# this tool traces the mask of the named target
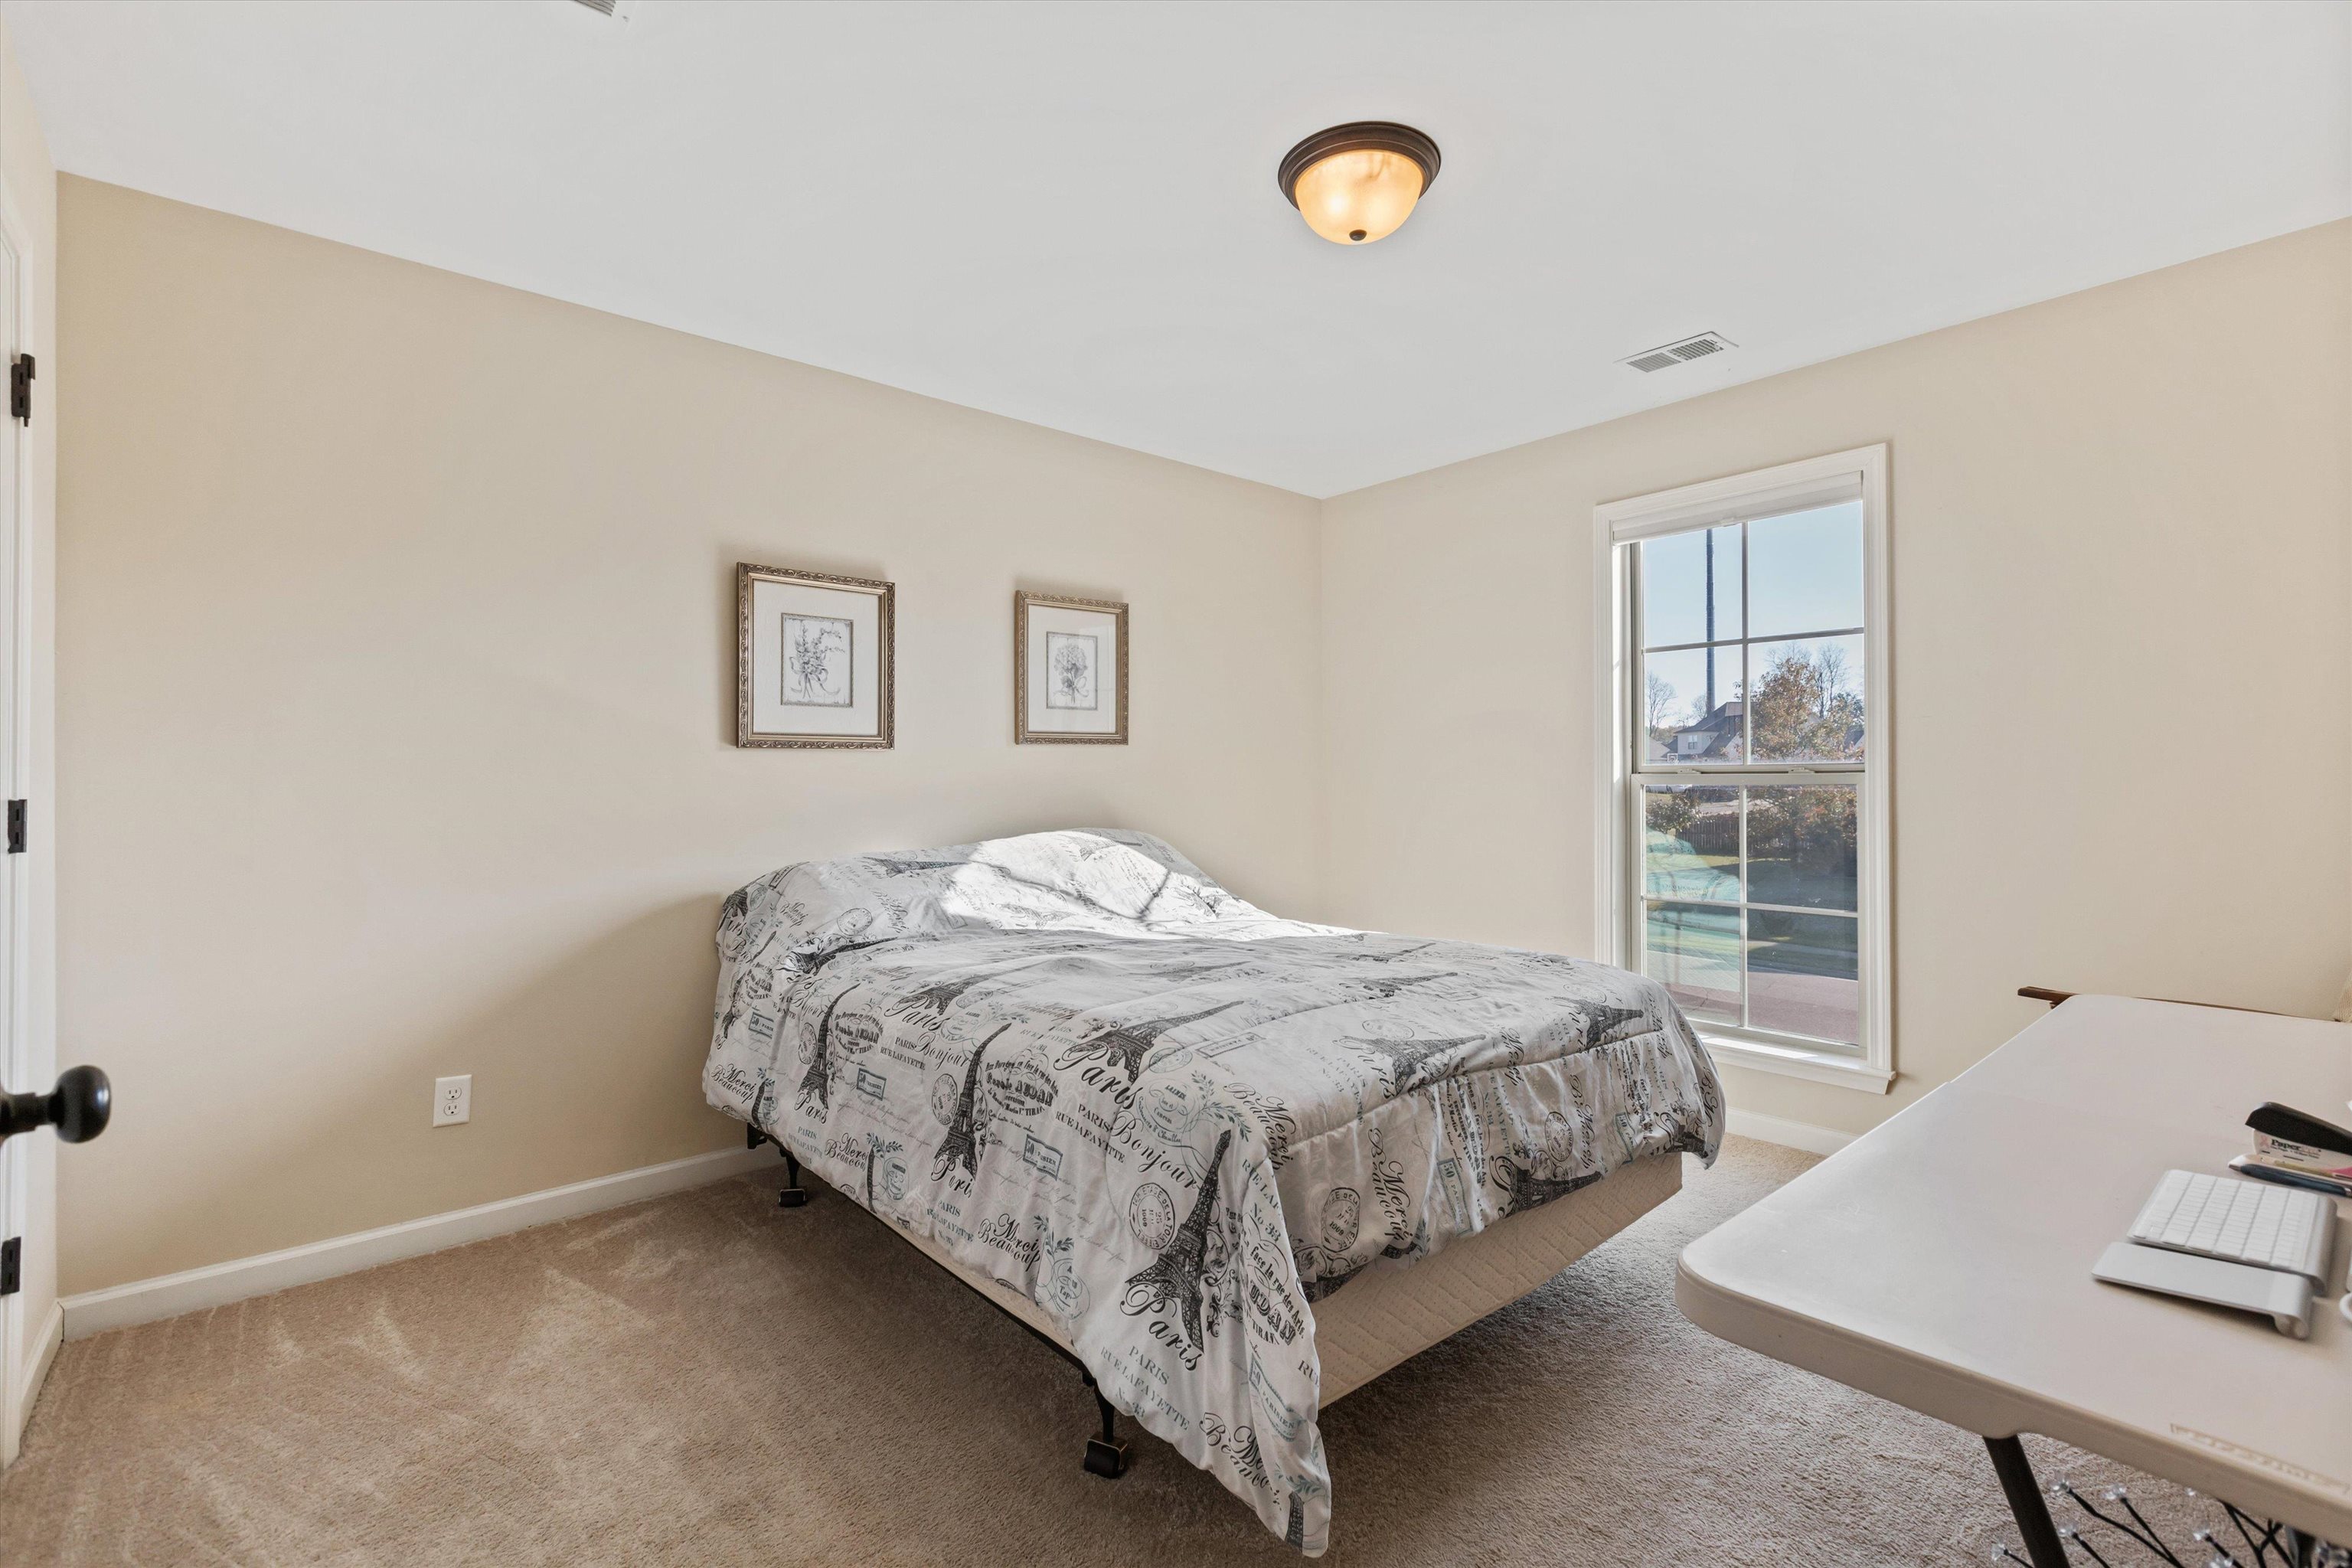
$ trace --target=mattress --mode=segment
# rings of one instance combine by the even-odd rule
[[[1541,1207],[1513,1215],[1407,1268],[1373,1270],[1314,1308],[1313,1338],[1322,1366],[1321,1406],[1325,1408],[1392,1368],[1538,1288],[1681,1190],[1681,1155],[1645,1157],[1594,1184]],[[903,1238],[1045,1339],[1068,1350],[1071,1344],[1061,1325],[1026,1294],[998,1279],[976,1280],[941,1245],[929,1237],[902,1230]]]
[[[1169,846],[1142,834],[1065,832],[785,867],[728,901],[706,1094],[971,1281],[1003,1281],[1090,1373],[1107,1400],[1234,1490],[1274,1532],[1310,1556],[1326,1549],[1333,1496],[1316,1418],[1322,1403],[1548,1278],[1591,1237],[1565,1211],[1548,1226],[1523,1224],[1600,1185],[1617,1188],[1593,1213],[1642,1187],[1616,1180],[1631,1166],[1685,1152],[1712,1159],[1723,1130],[1722,1093],[1702,1045],[1655,980],[1561,955],[1282,920],[1239,899]],[[1528,1252],[1493,1238],[1430,1279],[1461,1291],[1450,1301],[1392,1283],[1492,1233],[1528,1238]]]

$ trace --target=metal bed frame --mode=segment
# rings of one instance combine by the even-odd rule
[[[1074,1353],[1004,1308],[971,1281],[950,1270],[941,1270],[1007,1320],[1076,1369],[1096,1402],[1101,1425],[1100,1436],[1087,1437],[1082,1465],[1087,1473],[1114,1480],[1128,1472],[1129,1445],[1117,1434],[1117,1411],[1105,1395],[1091,1373]],[[785,1163],[788,1184],[779,1194],[779,1208],[804,1207],[810,1195],[802,1184],[802,1172],[797,1159],[784,1144],[746,1122],[746,1149],[751,1150],[773,1142]],[[883,1228],[930,1264],[934,1261],[879,1215],[872,1215]]]

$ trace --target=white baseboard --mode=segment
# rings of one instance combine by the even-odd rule
[[[71,1339],[215,1307],[380,1265],[676,1192],[776,1163],[772,1152],[737,1149],[714,1152],[298,1247],[66,1298],[62,1300],[64,1338]]]
[[[773,1164],[775,1157],[764,1150],[722,1150],[289,1248],[65,1298],[52,1311],[29,1388],[37,1388],[61,1341],[227,1304],[409,1258],[683,1190]],[[1729,1132],[1826,1156],[1853,1142],[1853,1134],[1733,1108],[1727,1112]]]
[[[1727,1110],[1727,1130],[1733,1134],[1823,1155],[1833,1154],[1853,1142],[1857,1135],[1799,1121],[1732,1108]]]
[[[38,1338],[30,1366],[22,1382],[26,1411],[29,1413],[47,1375],[63,1339],[64,1319],[62,1301],[53,1301]]]
[[[0,1465],[13,1464],[20,1453],[24,1426],[28,1423],[39,1394],[62,1340],[63,1317],[61,1304],[53,1300],[31,1347],[20,1377],[21,1403],[17,1408],[17,1426],[14,1431],[0,1434]]]

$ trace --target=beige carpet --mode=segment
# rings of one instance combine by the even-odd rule
[[[1093,1404],[1066,1364],[834,1194],[781,1212],[762,1175],[65,1346],[35,1415],[23,1459],[0,1480],[0,1563],[184,1564],[904,1563],[1105,1565],[1297,1562],[1237,1501],[1150,1436],[1136,1434],[1134,1471],[1112,1484],[1078,1469]],[[1714,1340],[1682,1321],[1670,1298],[1679,1247],[1811,1163],[1808,1157],[1738,1139],[1683,1194],[1536,1293],[1335,1405],[1324,1422],[1336,1487],[1332,1564],[1869,1564],[1983,1563],[2008,1520],[1977,1439]],[[2115,1479],[2114,1466],[2033,1445],[2042,1474]]]

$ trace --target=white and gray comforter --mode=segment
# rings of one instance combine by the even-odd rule
[[[1706,1052],[1659,985],[1622,970],[1556,955],[1340,930],[1276,919],[1230,894],[1164,843],[1138,833],[1070,831],[787,867],[730,899],[718,937],[723,961],[705,1087],[711,1103],[779,1139],[807,1168],[894,1225],[933,1240],[976,1279],[1011,1284],[1048,1311],[1109,1398],[1251,1504],[1267,1526],[1311,1556],[1326,1546],[1332,1494],[1321,1440],[1312,1304],[1367,1268],[1401,1266],[1646,1155],[1682,1150],[1714,1158],[1724,1127],[1723,1096]]]

